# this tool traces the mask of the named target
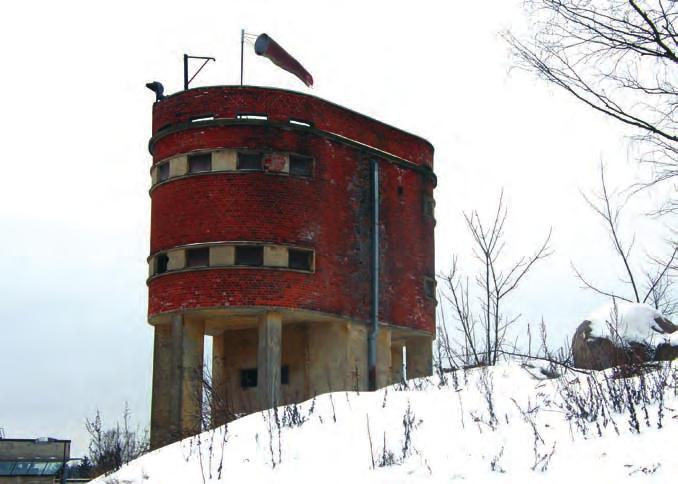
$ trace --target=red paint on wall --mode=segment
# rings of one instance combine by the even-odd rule
[[[363,151],[309,132],[265,126],[225,126],[183,130],[163,137],[155,144],[155,161],[193,150],[224,148],[245,148],[304,154],[315,158],[314,177],[309,179],[274,173],[210,173],[172,180],[152,190],[151,254],[189,243],[228,241],[252,241],[300,245],[316,250],[315,274],[259,268],[223,268],[164,274],[149,281],[149,316],[180,309],[243,306],[271,306],[317,310],[362,320],[370,319],[370,203],[369,164]],[[435,302],[424,297],[424,276],[434,276],[434,220],[423,213],[423,196],[432,196],[433,181],[422,173],[384,161],[380,162],[381,260],[381,321],[433,332],[435,323]],[[215,88],[189,91],[156,104],[154,126],[160,126],[168,119],[179,119],[188,112],[198,113],[204,106],[193,95],[206,90],[206,99],[229,99],[243,89]],[[280,110],[280,97],[290,92],[253,88],[234,108],[232,100],[228,108],[253,113],[271,96]],[[432,148],[424,141],[391,128],[388,145],[395,148],[403,140],[402,154],[416,146],[424,152],[416,154],[418,162],[431,163]],[[363,138],[377,136],[384,125],[362,117]],[[327,119],[326,123],[338,126],[343,116],[361,116],[341,109],[337,120]],[[187,99],[179,106],[176,99],[189,94],[199,105],[193,109]],[[298,116],[298,108],[292,104],[290,117]],[[341,108],[322,101],[336,110]]]

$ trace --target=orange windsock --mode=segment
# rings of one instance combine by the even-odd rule
[[[254,45],[255,53],[269,59],[275,64],[281,68],[295,75],[308,86],[313,86],[313,78],[309,72],[293,57],[268,35],[264,33],[257,37]]]

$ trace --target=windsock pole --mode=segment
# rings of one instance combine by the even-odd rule
[[[240,66],[240,84],[242,87],[243,83],[243,77],[244,55],[244,40],[245,30],[241,28],[241,45]]]

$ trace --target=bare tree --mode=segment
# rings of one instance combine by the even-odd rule
[[[89,451],[89,459],[96,475],[104,474],[115,471],[127,463],[141,456],[149,450],[149,438],[147,430],[140,431],[131,427],[131,413],[126,402],[123,414],[123,421],[116,423],[113,427],[105,428],[99,410],[92,420],[86,418],[85,425],[90,436]]]
[[[652,180],[639,184],[638,188],[648,187],[667,181],[676,187],[678,171],[678,133],[675,114],[678,106],[678,79],[675,74],[678,64],[678,35],[675,23],[678,16],[678,3],[671,0],[527,0],[525,4],[532,28],[529,34],[520,38],[511,32],[505,32],[504,36],[517,58],[519,66],[535,73],[546,81],[563,89],[583,104],[635,129],[635,139],[644,142],[640,161],[650,164],[653,169]],[[678,200],[670,199],[658,212],[678,212]]]
[[[504,263],[504,250],[506,246],[504,228],[507,219],[508,211],[502,191],[493,220],[488,225],[482,221],[477,211],[464,215],[465,222],[472,236],[474,244],[474,255],[480,264],[480,269],[473,278],[475,286],[479,292],[477,310],[473,310],[469,277],[461,275],[456,256],[450,273],[440,276],[447,284],[443,296],[450,303],[462,337],[457,351],[450,348],[451,344],[447,331],[443,331],[443,341],[447,346],[441,353],[448,355],[456,354],[458,362],[463,366],[474,365],[494,365],[505,346],[507,330],[518,318],[508,316],[504,308],[504,301],[519,285],[536,262],[550,255],[549,245],[551,234],[550,230],[543,242],[532,255],[520,257],[511,263]]]
[[[628,288],[628,292],[622,293],[604,287],[592,282],[583,275],[573,263],[572,267],[577,277],[584,287],[606,297],[624,301],[650,304],[666,315],[670,315],[677,309],[678,303],[672,292],[676,260],[678,256],[678,244],[671,243],[669,249],[669,255],[663,259],[649,254],[645,260],[634,264],[634,257],[635,233],[625,236],[622,232],[622,216],[625,203],[617,201],[618,194],[610,191],[607,185],[604,166],[600,164],[600,192],[591,196],[583,195],[585,200],[591,209],[601,218],[610,237],[614,253],[620,262],[626,277],[623,281]]]

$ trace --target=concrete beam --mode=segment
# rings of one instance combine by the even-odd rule
[[[282,317],[280,313],[272,312],[267,312],[261,318],[259,322],[259,330],[257,368],[257,383],[260,403],[263,408],[272,408],[278,405],[280,398],[280,379],[281,357],[282,327]]]

